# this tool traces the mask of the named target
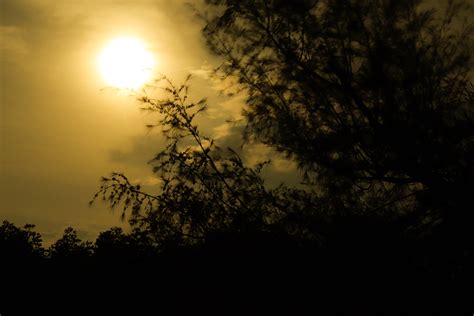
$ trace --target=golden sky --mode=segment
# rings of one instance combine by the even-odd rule
[[[147,162],[162,145],[158,133],[147,134],[144,126],[153,119],[139,111],[139,103],[127,93],[108,89],[98,69],[97,59],[107,43],[116,38],[129,37],[140,40],[155,60],[154,74],[163,73],[179,83],[189,72],[197,77],[191,84],[200,97],[210,97],[211,107],[201,126],[209,134],[232,146],[239,145],[238,128],[227,125],[224,120],[239,116],[243,97],[228,99],[217,94],[219,84],[206,77],[208,69],[220,62],[206,50],[200,31],[200,23],[183,0],[61,0],[0,0],[0,154],[1,170],[0,193],[0,220],[7,219],[19,225],[30,223],[36,224],[46,244],[58,238],[65,227],[70,225],[77,229],[80,237],[93,240],[98,232],[120,223],[119,212],[113,213],[105,205],[98,203],[89,209],[88,202],[99,187],[99,177],[114,171],[125,172],[131,179],[151,186],[154,182]],[[289,175],[294,166],[278,159],[267,176],[274,182]],[[269,150],[251,150],[246,157],[252,162],[271,154]]]

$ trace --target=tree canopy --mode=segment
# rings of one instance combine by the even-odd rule
[[[424,214],[441,212],[444,219],[450,216],[457,217],[459,221],[472,220],[472,212],[464,207],[472,204],[473,190],[474,125],[472,72],[473,58],[473,26],[459,17],[468,7],[464,2],[450,1],[443,13],[421,6],[424,2],[412,0],[343,1],[335,0],[260,1],[208,0],[210,8],[203,33],[211,50],[225,59],[219,70],[221,76],[234,76],[248,96],[244,113],[247,120],[246,136],[262,141],[292,157],[307,174],[308,180],[318,185],[329,195],[341,200],[340,207],[363,212],[379,211],[394,206],[399,212],[408,206],[407,212],[421,207]]]
[[[0,227],[0,249],[3,251],[2,256],[6,262],[10,261],[14,262],[22,260],[29,261],[35,261],[41,258],[44,254],[45,250],[42,245],[42,239],[40,234],[34,231],[35,225],[27,224],[22,227],[18,227],[8,221],[4,221]]]

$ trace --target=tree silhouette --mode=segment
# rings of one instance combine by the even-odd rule
[[[122,228],[117,227],[113,227],[110,229],[100,233],[95,242],[94,247],[94,258],[98,260],[98,261],[113,262],[120,260],[125,264],[148,259],[153,258],[158,255],[158,250],[146,233],[138,229],[134,229],[129,233],[127,234],[123,232]]]
[[[49,256],[54,260],[61,261],[78,262],[87,258],[91,256],[93,252],[93,247],[92,243],[88,241],[84,242],[79,239],[75,230],[71,227],[67,227],[64,232],[63,236],[54,243],[49,247],[48,252]]]
[[[130,244],[128,236],[124,234],[123,230],[118,227],[114,227],[106,231],[100,233],[96,240],[95,245],[95,255],[101,258],[109,259],[114,260],[121,257],[126,257],[130,256]]]
[[[168,140],[168,145],[151,162],[154,171],[160,179],[160,193],[156,196],[143,192],[139,184],[132,184],[124,174],[113,173],[111,177],[103,178],[103,184],[93,200],[100,196],[114,207],[122,203],[124,217],[127,210],[131,210],[130,223],[139,230],[146,233],[157,247],[170,248],[182,245],[190,245],[204,241],[208,235],[218,232],[234,232],[271,231],[283,229],[277,223],[288,214],[304,208],[315,200],[305,191],[280,187],[271,191],[265,188],[260,172],[265,163],[260,164],[253,168],[246,167],[237,153],[231,148],[223,149],[216,145],[214,140],[202,134],[194,120],[197,115],[206,109],[206,99],[195,102],[188,100],[188,82],[176,87],[167,77],[157,81],[164,82],[163,90],[169,95],[161,99],[143,95],[139,95],[139,101],[144,104],[144,110],[160,114],[159,122],[155,125],[149,125],[150,128],[160,126],[164,135]],[[294,203],[284,197],[286,195],[300,196],[300,200]],[[293,203],[293,207],[287,207],[289,203]]]
[[[328,198],[332,198],[338,209],[359,213],[412,214],[411,227],[441,220],[453,222],[454,232],[466,223],[472,223],[474,142],[472,64],[472,25],[459,25],[457,17],[467,6],[461,2],[449,1],[444,15],[420,7],[421,1],[410,0],[342,1],[337,0],[261,1],[209,0],[204,35],[210,48],[226,60],[217,71],[218,76],[237,78],[239,87],[249,93],[244,113],[247,119],[246,137],[257,139],[294,158],[306,173],[308,181],[319,186]]]
[[[22,227],[24,228],[17,227],[13,224],[7,221],[4,221],[0,227],[0,247],[2,254],[2,261],[7,262],[25,262],[29,261],[36,262],[44,256],[45,249],[43,248],[41,235],[33,230],[36,225],[27,224]]]

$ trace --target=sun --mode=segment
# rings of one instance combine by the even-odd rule
[[[155,62],[153,56],[146,48],[143,42],[136,38],[123,37],[111,40],[105,47],[100,54],[98,58],[98,67],[101,74],[106,83],[116,88],[133,89],[139,88],[151,79],[153,69]]]

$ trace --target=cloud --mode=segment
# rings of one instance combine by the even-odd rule
[[[133,179],[131,182],[133,184],[139,184],[143,186],[156,186],[162,183],[161,179],[157,178],[159,177],[151,176],[145,176],[147,177]]]
[[[192,76],[206,80],[208,80],[210,79],[213,72],[213,69],[209,64],[205,63],[200,67],[202,68],[188,70],[190,71],[189,72]]]
[[[243,92],[238,94],[231,97],[225,97],[218,101],[218,103],[214,106],[209,107],[207,112],[210,117],[214,119],[235,120],[240,120],[243,118],[242,113],[247,99],[247,95]]]
[[[299,186],[303,179],[302,174],[298,169],[296,162],[287,158],[270,146],[256,142],[244,142],[242,134],[243,134],[244,125],[242,122],[239,124],[234,124],[228,123],[216,126],[213,131],[213,135],[218,145],[222,148],[230,147],[240,155],[247,166],[253,167],[265,161],[270,161],[263,170],[262,175],[269,187],[273,187],[283,183],[290,186]]]
[[[217,140],[225,137],[229,135],[231,131],[231,127],[230,124],[226,123],[226,124],[219,125],[213,128],[213,138]]]
[[[295,161],[281,157],[277,157],[279,158],[273,159],[273,165],[276,171],[283,172],[297,172],[297,164]]]
[[[125,148],[117,149],[110,151],[110,158],[112,162],[114,162],[132,166],[142,166],[147,164],[164,146],[164,142],[162,136],[159,134],[151,134],[147,135],[138,135],[131,137],[129,141],[129,145]]]
[[[234,75],[229,75],[224,73],[218,69],[219,64],[216,61],[215,65],[210,64],[207,60],[198,68],[192,68],[187,71],[192,75],[198,78],[209,81],[211,88],[215,91],[222,92],[228,94],[237,94],[237,92],[242,90],[243,86],[239,82],[239,77]]]
[[[207,111],[207,114],[210,119],[232,119],[234,120],[242,118],[242,111],[245,105],[248,96],[245,90],[239,83],[239,79],[235,76],[224,75],[216,71],[217,66],[213,66],[206,61],[198,68],[194,68],[188,69],[188,72],[196,78],[200,79],[197,85],[200,89],[200,91],[214,96],[209,103],[210,105]]]

